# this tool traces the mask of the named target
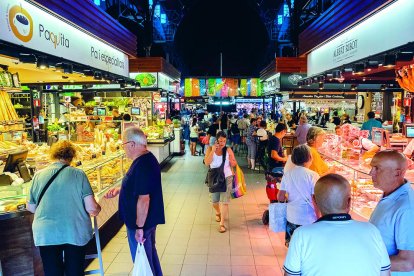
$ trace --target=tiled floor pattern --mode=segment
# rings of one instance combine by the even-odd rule
[[[262,173],[253,172],[245,167],[244,157],[237,157],[244,171],[248,187],[248,194],[241,198],[232,200],[230,205],[229,230],[225,233],[218,233],[218,224],[215,220],[214,213],[209,202],[209,195],[204,183],[206,172],[201,156],[192,156],[188,154],[182,157],[174,157],[163,171],[162,177],[166,217],[166,224],[157,227],[157,247],[161,262],[164,275],[186,275],[190,276],[207,275],[224,276],[228,275],[239,276],[263,276],[268,275],[276,276],[283,275],[282,268],[286,252],[283,233],[275,234],[262,224],[261,219],[263,211],[267,209],[268,201],[265,191],[265,180]],[[106,275],[126,276],[132,271],[132,265],[124,227],[103,250],[103,261]],[[90,267],[97,268],[97,261],[93,262]]]

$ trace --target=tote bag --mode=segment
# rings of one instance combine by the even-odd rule
[[[241,197],[246,194],[246,185],[244,176],[243,172],[239,166],[237,164],[236,169],[236,171],[233,179],[232,188],[231,194],[232,198],[237,198]]]
[[[287,207],[287,203],[283,202],[276,202],[278,203],[273,203],[269,204],[269,229],[273,231],[274,232],[285,232],[286,230],[287,219],[286,218]]]
[[[147,257],[144,246],[142,243],[138,243],[137,248],[132,275],[133,276],[153,276],[153,274],[149,263]]]

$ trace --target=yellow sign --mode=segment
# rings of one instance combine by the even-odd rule
[[[9,9],[9,21],[10,27],[14,35],[20,40],[24,42],[27,42],[31,40],[33,35],[33,22],[32,18],[28,12],[25,9],[18,5],[16,5]]]

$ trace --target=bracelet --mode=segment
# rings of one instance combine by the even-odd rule
[[[143,230],[144,227],[142,226],[143,227],[136,226],[136,229],[139,230]]]

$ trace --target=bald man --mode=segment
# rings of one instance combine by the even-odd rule
[[[383,197],[378,204],[371,216],[370,221],[373,224],[379,229],[387,249],[391,262],[391,271],[412,272],[408,275],[414,275],[414,192],[410,185],[404,177],[407,167],[407,161],[404,155],[394,150],[387,150],[376,153],[371,162],[371,175],[374,186],[384,192]]]
[[[294,232],[284,264],[285,276],[296,275],[306,276],[311,275],[360,276],[379,276],[390,275],[390,261],[385,246],[378,229],[370,223],[352,220],[349,214],[351,198],[350,185],[344,177],[336,174],[329,174],[322,177],[316,182],[313,199],[322,216],[313,224],[300,227]]]

